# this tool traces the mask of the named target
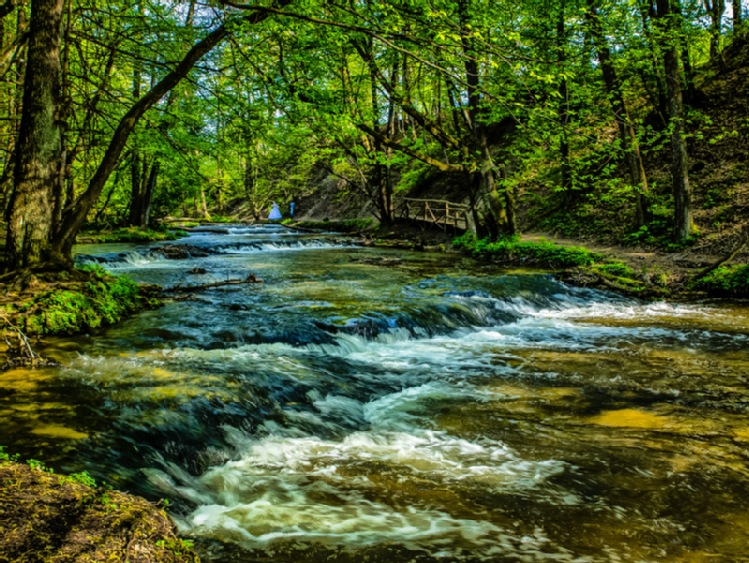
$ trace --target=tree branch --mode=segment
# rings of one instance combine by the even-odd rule
[[[471,169],[464,164],[453,164],[445,163],[428,155],[414,150],[408,147],[402,145],[393,139],[378,132],[365,124],[360,123],[355,126],[363,132],[371,136],[384,145],[399,151],[425,163],[435,167],[444,172],[465,172]]]
[[[109,177],[116,167],[120,156],[126,145],[128,139],[141,117],[165,95],[181,82],[202,58],[227,37],[230,33],[228,23],[224,22],[193,46],[175,68],[141,97],[121,119],[98,168],[90,181],[87,189],[64,212],[62,221],[52,245],[52,250],[58,260],[68,261],[75,238],[85,219],[100,195]],[[273,13],[267,9],[259,9],[241,18],[250,24],[256,24],[265,20]],[[278,0],[277,5],[283,8],[293,0]]]

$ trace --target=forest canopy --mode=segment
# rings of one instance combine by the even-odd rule
[[[0,6],[0,116],[1,192],[7,231],[5,270],[29,267],[69,267],[74,239],[84,226],[145,226],[164,215],[222,216],[238,201],[249,216],[262,219],[271,202],[287,203],[314,190],[320,177],[334,177],[340,197],[365,197],[379,222],[392,222],[395,198],[431,176],[446,175],[471,207],[474,230],[494,238],[519,231],[518,213],[532,201],[557,221],[574,223],[573,209],[607,205],[632,234],[666,229],[672,242],[682,244],[695,234],[690,168],[690,143],[702,141],[712,121],[704,81],[734,65],[729,45],[739,43],[743,26],[741,1],[617,0],[430,0],[362,1],[277,0],[268,2],[194,1],[8,0]],[[722,125],[715,142],[746,139],[746,118]]]

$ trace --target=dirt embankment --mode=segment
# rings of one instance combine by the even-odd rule
[[[67,477],[52,474],[41,468],[7,461],[0,464],[0,562],[90,563],[108,561],[138,563],[164,562],[169,563],[196,563],[200,561],[189,542],[178,537],[174,525],[161,507],[153,505],[141,498],[115,491],[93,486],[93,481],[85,474]]]

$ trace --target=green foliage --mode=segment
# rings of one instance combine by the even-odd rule
[[[5,450],[5,446],[0,446],[0,462],[17,462],[19,459],[19,454],[8,454]]]
[[[455,239],[452,244],[458,248],[476,255],[488,256],[513,263],[519,263],[556,268],[564,268],[588,266],[593,264],[601,257],[582,247],[572,246],[563,246],[544,240],[537,242],[521,242],[518,237],[503,238],[494,242],[487,238],[479,239],[468,233]]]
[[[632,244],[640,244],[645,246],[662,248],[666,246],[670,243],[670,238],[671,230],[669,221],[665,219],[655,219],[647,224],[642,226],[637,230],[624,236],[626,242]]]
[[[110,232],[88,235],[84,235],[85,240],[100,243],[123,242],[145,242],[171,240],[175,240],[188,235],[184,230],[171,230],[164,228],[156,230],[150,229],[144,229],[137,227],[123,227]]]
[[[156,541],[156,545],[161,548],[172,552],[176,555],[180,555],[191,552],[195,544],[190,540],[179,538],[171,538],[169,539],[164,539]]]
[[[49,473],[54,473],[54,470],[52,468],[48,468],[43,462],[35,459],[30,459],[26,461],[32,470]]]
[[[89,273],[90,279],[85,283],[73,285],[70,289],[56,288],[40,292],[29,301],[18,306],[24,331],[32,335],[74,334],[118,322],[126,316],[135,312],[148,304],[141,296],[138,285],[127,277],[110,275],[99,266],[86,266],[81,269]]]
[[[696,283],[696,288],[707,291],[711,294],[738,297],[749,297],[749,265],[744,264],[742,265],[723,265],[717,268],[705,276]]]
[[[97,488],[97,484],[94,478],[86,471],[71,474],[64,478],[70,482],[76,483],[92,488]]]
[[[632,278],[636,276],[636,272],[632,268],[620,261],[609,260],[604,263],[598,264],[594,264],[592,267],[593,270],[605,275],[610,276]]]

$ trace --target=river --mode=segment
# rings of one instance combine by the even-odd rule
[[[53,341],[48,352],[62,361],[61,367],[0,374],[0,445],[68,472],[88,470],[94,477],[151,499],[168,498],[181,532],[194,539],[204,561],[426,561],[737,561],[749,554],[749,308],[746,303],[651,303],[563,284],[543,272],[501,269],[454,255],[363,248],[334,235],[309,235],[276,226],[230,226],[199,228],[179,242],[191,256],[171,261],[158,252],[159,245],[110,244],[78,246],[79,259],[146,282],[189,285],[256,276],[264,283],[216,287],[176,301],[93,335]]]

